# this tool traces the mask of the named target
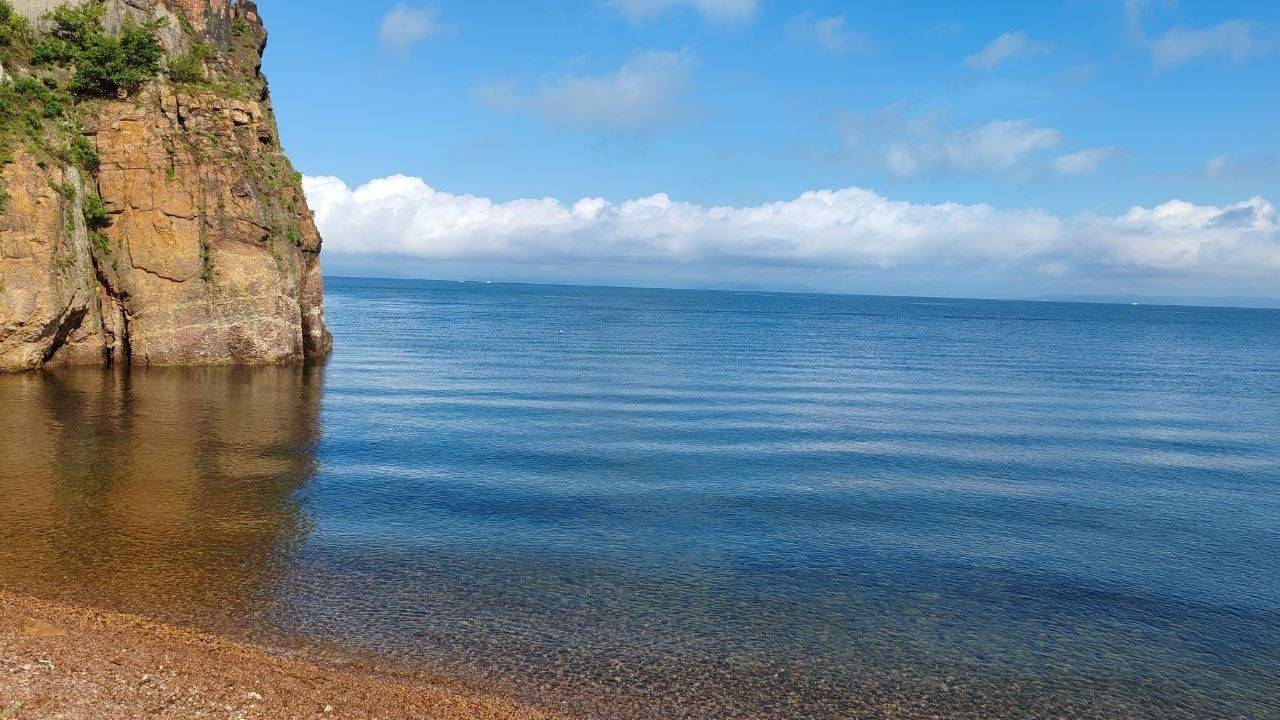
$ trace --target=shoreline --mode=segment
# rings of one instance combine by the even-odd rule
[[[481,720],[569,720],[567,716],[536,709],[448,678],[384,667],[371,663],[308,656],[256,646],[127,614],[46,601],[0,589],[0,717],[4,720],[130,718],[230,718],[234,720],[291,720],[302,718]]]

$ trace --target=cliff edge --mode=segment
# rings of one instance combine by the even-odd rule
[[[283,363],[326,354],[333,343],[324,321],[319,237],[297,175],[281,148],[261,59],[267,36],[255,3],[244,0],[89,0],[61,6],[53,0],[0,0],[0,325],[0,372],[66,365],[210,365]]]

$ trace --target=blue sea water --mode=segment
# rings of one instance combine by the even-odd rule
[[[0,585],[273,638],[286,636],[450,674],[600,718],[1280,718],[1280,311],[476,284],[331,278],[327,308],[337,347],[329,362],[305,368],[52,373],[0,380],[0,445],[8,470],[0,474]]]

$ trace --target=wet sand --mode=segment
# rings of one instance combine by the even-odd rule
[[[292,720],[304,718],[483,720],[552,720],[563,717],[532,709],[444,678],[380,668],[367,664],[300,656],[247,645],[118,613],[71,607],[0,591],[0,720],[97,720],[101,718],[228,718],[232,720]]]

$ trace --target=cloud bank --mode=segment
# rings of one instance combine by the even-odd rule
[[[731,277],[756,279],[805,278],[826,289],[911,292],[988,293],[1005,287],[1023,292],[1149,290],[1274,294],[1280,291],[1280,215],[1272,204],[1258,197],[1220,208],[1175,200],[1150,208],[1135,207],[1117,216],[1082,215],[1063,217],[1037,210],[1001,210],[986,205],[918,204],[891,200],[872,191],[855,187],[807,192],[794,199],[746,207],[711,207],[675,201],[663,194],[619,202],[587,197],[569,205],[549,198],[496,202],[486,198],[438,191],[419,178],[397,175],[351,187],[336,177],[306,177],[304,185],[331,258],[407,258],[434,262],[501,263],[527,266],[536,280],[538,267],[610,268],[614,276],[677,274],[713,282]]]

